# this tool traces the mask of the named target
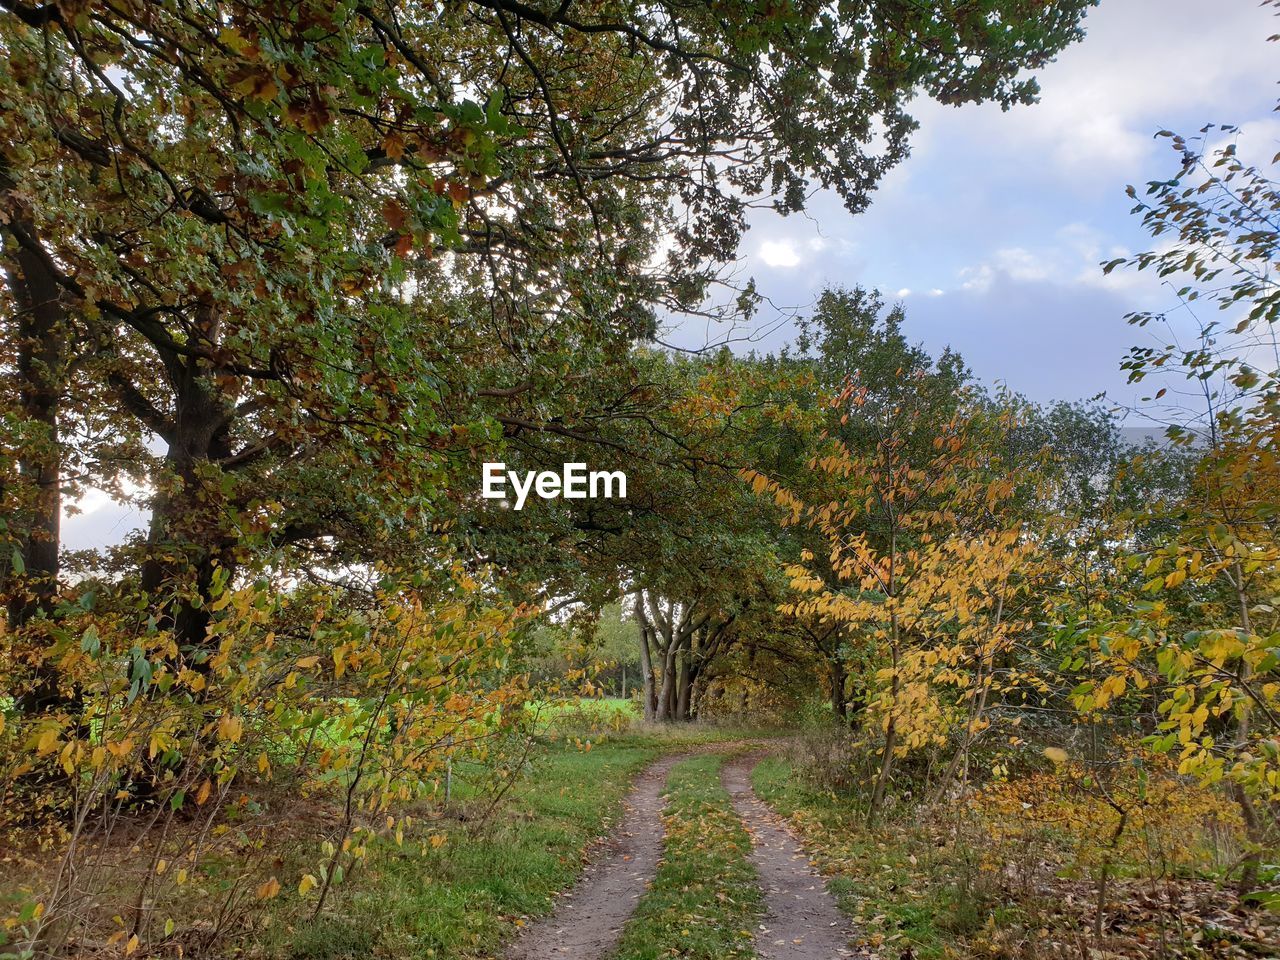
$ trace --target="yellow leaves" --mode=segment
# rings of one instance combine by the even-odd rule
[[[1202,730],[1209,717],[1209,711],[1206,705],[1201,704],[1189,715],[1183,715],[1189,719],[1187,721],[1191,727],[1197,730]]]
[[[1205,631],[1201,636],[1199,648],[1203,657],[1215,665],[1220,667],[1227,662],[1241,657],[1248,649],[1246,644],[1235,631]]]
[[[158,756],[172,744],[172,739],[162,730],[156,729],[151,731],[148,743],[148,754],[149,758],[153,759]]]
[[[256,44],[243,36],[235,26],[226,26],[219,31],[218,41],[236,53],[242,55],[252,54],[256,48]]]
[[[139,946],[139,938],[137,934],[134,934],[129,937],[124,950],[125,955],[128,956],[136,952]]]
[[[760,472],[748,469],[745,469],[739,472],[743,478],[748,481],[753,492],[758,495],[766,491],[770,486],[770,481],[768,477]]]
[[[59,724],[53,723],[45,726],[36,739],[36,750],[38,755],[43,756],[53,753],[60,741],[61,729]]]
[[[76,762],[83,753],[83,746],[79,744],[69,742],[64,746],[59,755],[59,763],[64,772],[69,776],[74,775]]]
[[[240,717],[229,711],[223,713],[218,725],[218,735],[220,739],[232,744],[239,742],[243,735],[244,726],[243,721]]]
[[[457,758],[477,763],[487,741],[503,739],[528,692],[524,679],[493,682],[509,658],[514,624],[539,612],[534,606],[522,611],[498,599],[485,583],[444,589],[397,587],[379,597],[379,610],[354,616],[323,597],[299,599],[261,586],[220,593],[208,640],[216,655],[200,662],[164,628],[135,637],[137,651],[123,645],[120,627],[96,611],[84,616],[100,624],[103,645],[121,660],[96,687],[84,682],[103,665],[83,656],[66,675],[85,690],[86,734],[51,713],[4,726],[2,744],[24,752],[23,760],[104,785],[106,800],[119,788],[121,801],[131,800],[128,782],[151,769],[170,770],[166,764],[147,765],[146,758],[181,757],[177,780],[167,772],[160,808],[167,815],[171,806],[214,825],[208,834],[216,847],[241,829],[264,842],[262,863],[272,864],[277,842],[261,812],[258,775],[273,776],[275,760],[299,766],[298,782],[314,794],[351,781],[358,765],[397,772],[393,783],[370,776],[359,781],[360,818],[397,810],[422,797],[444,756],[440,740],[458,730]],[[157,885],[181,885],[185,900],[205,895],[206,866],[192,850],[144,834],[130,859]],[[268,867],[244,889],[261,900],[293,898],[287,879],[302,897],[318,893],[319,868],[311,875]],[[388,832],[401,842],[442,847],[448,835],[396,824]],[[366,757],[361,757],[371,691],[387,697]],[[134,956],[150,955],[166,914],[158,904],[146,944],[135,947]],[[150,671],[146,695],[128,696],[133,675]],[[330,656],[342,689],[314,682],[318,674],[330,678]],[[372,846],[362,835],[348,852],[360,857]],[[272,638],[270,629],[297,622],[301,628]],[[306,631],[317,608],[322,614],[311,636]],[[111,952],[126,948],[127,927]],[[494,766],[509,762],[505,753],[486,762]],[[80,624],[71,624],[68,635],[80,634]]]
[[[1069,756],[1065,750],[1057,747],[1048,747],[1044,749],[1043,754],[1056,766],[1061,766],[1068,762]]]
[[[248,98],[265,102],[274,100],[279,94],[279,87],[275,79],[268,73],[263,71],[254,73],[234,85],[233,89],[238,93]]]
[[[1114,674],[1105,678],[1098,686],[1095,693],[1095,709],[1103,709],[1114,699],[1123,695],[1127,688],[1127,682],[1125,676]]]

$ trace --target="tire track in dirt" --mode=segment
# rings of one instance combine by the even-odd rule
[[[729,760],[722,769],[722,783],[752,839],[751,860],[757,872],[766,907],[766,915],[756,936],[755,949],[759,960],[835,960],[859,955],[848,945],[853,930],[829,892],[821,875],[811,865],[803,848],[784,825],[785,821],[754,795],[749,774],[761,757],[757,754]]]
[[[561,898],[552,914],[524,927],[505,954],[505,960],[597,960],[611,953],[619,941],[623,927],[656,874],[664,843],[661,815],[664,805],[662,797],[670,769],[690,754],[680,754],[655,761],[640,774],[624,802],[623,818],[613,829],[605,843],[596,848],[586,869],[572,890]]]

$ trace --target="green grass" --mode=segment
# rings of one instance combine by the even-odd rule
[[[637,702],[631,699],[615,698],[582,698],[560,701],[535,702],[526,709],[536,712],[539,730],[559,730],[567,732],[624,731],[640,718]]]
[[[555,893],[571,886],[582,869],[584,849],[607,829],[638,770],[662,754],[733,736],[733,732],[691,726],[664,732],[564,739],[544,746],[529,776],[514,789],[512,798],[482,827],[447,819],[421,819],[402,847],[380,842],[371,852],[369,866],[354,872],[336,889],[324,913],[317,920],[291,924],[278,919],[263,934],[259,955],[286,960],[344,960],[348,958],[393,957],[397,960],[451,960],[495,955],[514,930],[516,917],[537,917],[552,910]],[[463,779],[456,792],[465,808],[470,789]],[[427,838],[442,833],[448,836],[443,846],[432,847]],[[281,902],[281,916],[299,905]],[[280,901],[296,899],[290,890]]]
[[[571,885],[581,869],[583,849],[607,828],[606,819],[615,813],[636,772],[665,749],[665,743],[655,738],[629,738],[594,746],[589,752],[568,744],[551,746],[515,799],[481,830],[470,830],[455,821],[439,820],[425,824],[422,837],[409,839],[402,847],[387,846],[374,851],[371,868],[350,877],[329,909],[318,919],[290,930],[276,929],[265,946],[268,955],[306,960],[338,960],[369,957],[430,958],[434,960],[491,955],[512,931],[515,916],[545,914],[553,906],[553,893]],[[447,841],[436,849],[425,840],[428,833],[447,833]]]
[[[685,760],[673,768],[669,778],[665,818],[668,832],[663,862],[653,884],[626,927],[614,960],[653,960],[673,955],[696,960],[717,960],[752,956],[753,930],[764,912],[754,870],[747,859],[751,842],[719,780],[722,756],[704,755]]]
[[[578,710],[607,713],[621,712],[634,716],[638,715],[636,701],[630,698],[607,697],[603,698],[582,698],[560,701],[536,702],[531,706],[552,715],[574,712]]]

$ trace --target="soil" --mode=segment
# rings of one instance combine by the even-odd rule
[[[592,851],[591,860],[575,887],[561,898],[553,914],[524,928],[505,954],[505,960],[601,960],[615,950],[623,928],[656,875],[664,844],[661,830],[662,796],[670,768],[689,754],[657,760],[640,775],[625,802],[624,815],[608,839]],[[837,960],[857,955],[848,945],[852,930],[798,841],[788,831],[783,820],[754,795],[750,783],[750,772],[758,756],[729,759],[722,771],[722,781],[753,842],[751,856],[765,900],[766,915],[756,936],[755,949],[759,960]]]
[[[755,949],[759,960],[835,960],[856,955],[849,947],[852,929],[829,892],[822,877],[811,864],[803,848],[785,826],[785,821],[755,796],[751,786],[750,773],[759,756],[731,760],[723,768],[722,781],[753,841],[751,860],[756,869],[766,905],[766,915],[756,936]]]
[[[624,805],[624,815],[606,842],[596,848],[587,867],[575,887],[559,901],[553,914],[524,928],[505,955],[508,960],[596,960],[611,953],[618,943],[623,927],[656,874],[663,844],[661,825],[662,797],[669,770],[686,755],[667,757],[649,766],[638,778]]]

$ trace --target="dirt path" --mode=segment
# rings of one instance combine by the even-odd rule
[[[640,775],[625,802],[623,817],[613,830],[608,840],[594,851],[590,863],[574,888],[561,899],[551,915],[524,928],[505,954],[506,960],[598,960],[610,953],[619,941],[621,930],[656,873],[664,839],[661,827],[662,795],[670,768],[689,755],[683,754],[657,760]]]
[[[807,855],[783,824],[783,820],[754,795],[749,775],[759,756],[733,759],[723,767],[722,782],[753,840],[751,859],[757,871],[766,906],[766,915],[756,938],[755,949],[760,960],[835,960],[856,955],[848,946],[851,931],[850,926],[826,888],[823,878],[810,864]]]

